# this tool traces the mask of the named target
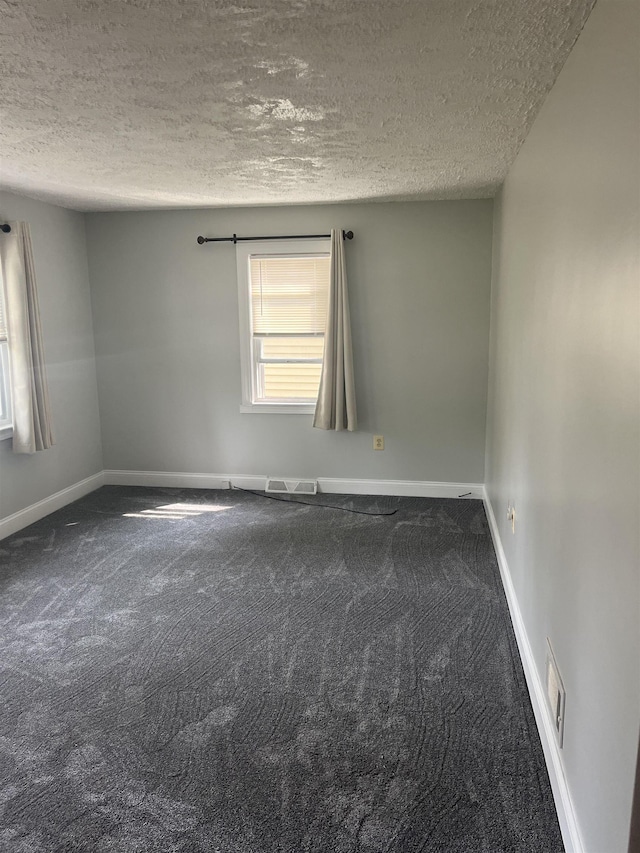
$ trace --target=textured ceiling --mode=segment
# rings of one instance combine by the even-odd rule
[[[582,27],[595,0],[124,0],[0,0],[0,186],[83,210],[343,201],[365,199],[431,199],[492,196],[497,189]]]

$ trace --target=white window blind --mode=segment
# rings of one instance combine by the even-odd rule
[[[291,335],[324,335],[327,315],[328,297],[329,257],[277,257],[258,257],[252,256],[250,260],[250,273],[252,329],[254,335],[276,336]]]

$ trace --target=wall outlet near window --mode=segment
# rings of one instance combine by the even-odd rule
[[[384,436],[380,435],[373,435],[373,449],[380,451],[384,450]]]
[[[555,659],[549,638],[547,639],[546,676],[545,681],[546,691],[552,718],[558,741],[559,747],[562,748],[563,742],[565,707],[566,694],[564,687]]]

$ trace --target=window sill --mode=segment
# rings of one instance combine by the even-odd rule
[[[0,426],[0,441],[6,440],[12,438],[13,434],[13,425],[7,426]]]
[[[315,412],[316,404],[288,404],[266,403],[256,403],[254,404],[242,404],[240,407],[240,413],[263,414],[282,414],[313,415]]]

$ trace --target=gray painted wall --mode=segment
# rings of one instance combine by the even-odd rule
[[[640,513],[639,294],[638,9],[638,3],[600,0],[542,109],[508,177],[496,210],[492,299],[487,485],[538,669],[543,676],[546,637],[550,636],[567,690],[564,765],[587,851],[626,852],[640,717],[640,556],[638,530]],[[507,501],[515,501],[517,518],[515,536],[506,520]]]
[[[474,201],[94,214],[86,216],[105,468],[115,469],[476,482],[483,482],[491,251],[492,201]],[[311,415],[241,414],[238,314],[235,250],[232,244],[197,246],[197,235],[326,233],[333,226],[353,229],[356,237],[346,248],[350,293],[360,432],[332,434],[311,428]],[[386,450],[372,451],[372,433],[385,435]]]
[[[102,470],[101,444],[84,221],[83,215],[41,202],[2,192],[0,196],[0,219],[24,220],[30,222],[38,284],[40,308],[56,443],[50,450],[31,455],[16,455],[12,453],[10,440],[0,442],[0,519]]]

